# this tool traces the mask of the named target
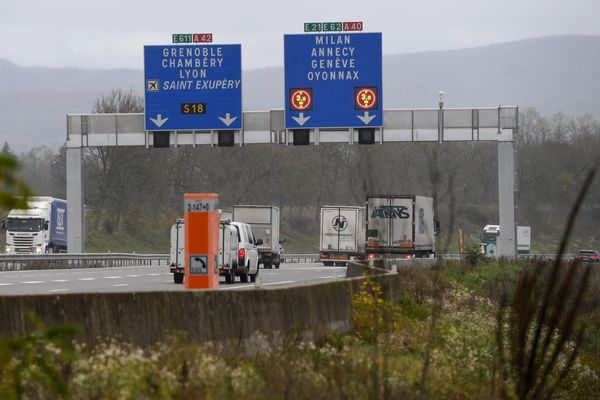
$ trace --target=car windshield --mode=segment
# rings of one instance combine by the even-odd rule
[[[582,250],[578,253],[581,255],[595,255],[596,252],[592,250]]]
[[[9,218],[7,221],[7,230],[14,232],[39,232],[42,228],[42,219],[19,219]]]

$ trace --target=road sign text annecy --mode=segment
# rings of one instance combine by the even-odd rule
[[[242,129],[242,120],[241,45],[188,45],[144,46],[145,80],[145,129],[149,131]]]
[[[297,34],[284,36],[285,84],[285,124],[287,129],[319,128],[378,127],[383,125],[382,80],[382,33],[336,33],[334,34]]]

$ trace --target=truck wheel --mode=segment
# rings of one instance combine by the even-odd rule
[[[248,270],[245,270],[247,271],[241,273],[240,276],[240,282],[245,283],[249,282],[248,281]]]
[[[272,269],[272,265],[271,261],[266,261],[263,263],[264,267],[264,268],[268,269]]]
[[[230,268],[225,276],[226,283],[229,284],[233,284],[235,281],[235,272],[233,268]]]
[[[280,262],[278,262],[275,264],[275,268],[278,269],[280,268]]]
[[[174,278],[174,283],[177,284],[182,284],[184,280],[184,274],[182,273],[177,273],[177,272],[173,274]]]
[[[257,267],[257,271],[256,274],[252,275],[250,275],[250,281],[254,283],[259,274],[259,270]]]

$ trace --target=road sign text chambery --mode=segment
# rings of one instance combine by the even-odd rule
[[[309,81],[344,80],[359,80],[359,70],[356,70],[356,61],[354,57],[356,48],[352,44],[352,35],[317,35],[315,38],[315,45],[311,51],[311,70],[307,72],[307,78]]]
[[[160,64],[163,69],[174,69],[178,70],[178,80],[164,80],[161,84],[161,90],[209,90],[238,89],[241,83],[241,79],[208,79],[207,68],[219,68],[223,66],[223,49],[220,47],[169,47],[162,50],[162,59]]]

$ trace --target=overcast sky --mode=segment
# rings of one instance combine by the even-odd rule
[[[6,59],[22,66],[76,67],[91,68],[126,68],[143,69],[143,46],[170,44],[172,33],[214,33],[214,44],[242,43],[243,69],[283,65],[283,35],[287,33],[303,33],[303,22],[336,21],[363,21],[366,32],[383,32],[383,54],[394,54],[471,47],[550,35],[579,34],[600,36],[600,0],[506,0],[500,1],[478,0],[303,0],[295,1],[273,0],[244,1],[124,0],[0,0],[0,59]]]

